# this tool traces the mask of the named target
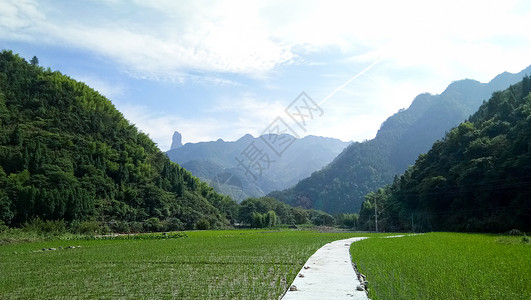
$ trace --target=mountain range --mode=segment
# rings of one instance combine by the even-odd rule
[[[314,136],[309,136],[299,139],[287,134],[276,135],[270,134],[254,137],[248,134],[235,141],[228,142],[221,140],[180,145],[181,134],[176,131],[172,145],[179,145],[166,152],[171,160],[181,165],[194,175],[209,183],[215,190],[230,196],[238,202],[249,197],[260,197],[272,191],[289,187],[295,184],[301,179],[307,177],[313,172],[320,169],[334,159],[349,143],[337,139]],[[284,143],[286,149],[279,155],[269,145],[273,142]],[[257,159],[250,165],[252,157]]]
[[[442,138],[446,132],[465,120],[478,109],[481,104],[494,92],[506,88],[522,79],[525,74],[531,73],[531,66],[516,74],[504,72],[485,84],[469,79],[454,81],[441,94],[435,95],[426,93],[418,95],[407,109],[398,112],[386,120],[381,126],[375,138],[369,141],[353,143],[346,148],[327,166],[289,188],[282,191],[271,192],[269,195],[294,206],[319,209],[329,213],[358,212],[367,193],[392,182],[395,176],[402,173],[414,163],[419,154],[427,152],[435,141]]]

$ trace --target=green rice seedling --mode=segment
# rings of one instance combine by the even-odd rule
[[[350,233],[321,233],[310,231],[223,230],[219,231],[198,231],[186,232],[187,238],[160,238],[148,235],[143,239],[122,239],[58,240],[0,246],[0,299],[157,299],[276,299],[285,291],[309,256],[326,243],[334,240],[356,236]]]
[[[369,295],[371,299],[530,299],[531,291],[531,245],[519,243],[519,237],[473,234],[447,233],[429,233],[427,234],[388,239],[382,238],[371,238],[351,245],[351,254],[361,273],[365,274],[369,283]]]

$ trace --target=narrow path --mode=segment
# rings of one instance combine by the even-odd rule
[[[353,238],[335,241],[327,244],[319,249],[311,256],[297,275],[291,287],[286,293],[282,300],[316,299],[368,299],[365,292],[357,290],[357,287],[360,283],[352,265],[350,251],[349,251],[351,243],[364,239],[365,237]]]

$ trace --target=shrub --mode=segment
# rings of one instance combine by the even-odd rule
[[[98,234],[102,231],[100,231],[100,226],[99,222],[93,221],[84,221],[80,223],[79,222],[79,226],[77,232],[81,234],[91,235]]]
[[[180,231],[184,230],[185,227],[183,222],[180,219],[176,218],[169,218],[163,222],[164,226],[166,229],[164,230],[171,231]]]
[[[145,231],[150,232],[158,232],[162,231],[164,226],[163,225],[159,218],[154,217],[146,220],[145,219],[144,226]]]
[[[112,228],[113,232],[122,233],[129,233],[130,231],[130,225],[128,222],[124,221],[118,221],[114,223],[113,224]]]
[[[530,243],[530,239],[527,237],[525,233],[524,234],[522,237],[522,243]]]
[[[516,229],[512,229],[506,233],[509,235],[514,236],[518,236],[522,235],[522,232],[520,230]]]
[[[195,229],[196,228],[198,230],[207,230],[211,228],[211,224],[210,223],[207,219],[203,218],[196,223]]]
[[[144,227],[142,223],[140,222],[130,222],[129,224],[130,232],[133,233],[139,233],[144,232]]]
[[[35,232],[40,235],[57,235],[62,234],[66,232],[66,226],[64,220],[48,220],[44,221],[39,218],[37,218],[25,223],[23,227],[24,231],[31,231]]]
[[[1,219],[0,221],[0,233],[1,233],[7,230],[9,227],[6,225],[5,224]]]

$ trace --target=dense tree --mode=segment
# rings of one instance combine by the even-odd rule
[[[374,139],[368,141],[352,143],[327,166],[299,182],[293,187],[280,192],[273,192],[268,195],[291,205],[322,210],[332,214],[358,212],[366,194],[386,184],[392,183],[395,175],[402,174],[415,160],[419,154],[426,152],[437,139],[441,139],[445,133],[475,112],[484,100],[489,98],[494,91],[504,88],[521,80],[523,76],[531,71],[531,66],[517,74],[502,73],[486,85],[470,79],[457,81],[450,84],[444,92],[439,95],[422,94],[417,96],[409,108],[402,110],[390,117],[383,123]],[[501,103],[500,113],[508,114],[514,106],[511,102]],[[506,124],[494,124],[493,130],[502,130]]]
[[[34,55],[30,61],[30,64],[33,66],[38,66],[39,62],[38,58],[35,56]]]
[[[298,207],[293,207],[271,197],[264,197],[260,198],[248,198],[240,203],[239,214],[239,221],[257,228],[266,227],[271,227],[277,224],[286,224],[290,225],[297,224],[304,224],[325,225],[330,226],[335,224],[335,220],[334,217],[322,211],[316,210],[309,210]]]
[[[139,131],[123,117],[110,101],[83,83],[77,82],[58,72],[53,72],[38,66],[38,60],[35,56],[30,63],[9,51],[1,51],[0,56],[0,221],[17,226],[36,218],[43,220],[56,220],[63,219],[68,222],[78,222],[84,220],[95,220],[101,222],[145,222],[149,230],[155,230],[164,224],[191,229],[198,227],[227,225],[237,213],[237,204],[229,198],[219,194],[178,165],[170,161],[147,135]]]
[[[366,200],[360,212],[360,219],[368,230],[370,221],[374,217],[373,200],[378,199],[378,218],[382,230],[410,231],[439,230],[501,232],[515,228],[526,231],[531,231],[531,119],[531,79],[527,75],[522,81],[501,92],[494,93],[489,101],[484,103],[477,112],[466,121],[447,133],[443,140],[436,142],[428,153],[419,156],[416,163],[390,185],[366,196]]]

